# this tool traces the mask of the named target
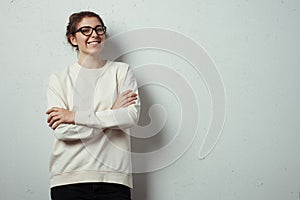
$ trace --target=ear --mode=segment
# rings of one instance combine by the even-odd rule
[[[77,40],[75,36],[71,35],[70,38],[71,43],[76,46],[78,45]]]

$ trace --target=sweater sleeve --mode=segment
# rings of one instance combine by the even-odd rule
[[[140,110],[140,99],[138,93],[138,88],[137,83],[131,68],[127,65],[126,71],[120,75],[118,82],[118,95],[125,91],[130,89],[137,94],[137,98],[136,103],[125,108],[115,109],[114,110],[110,109],[101,111],[94,112],[84,111],[77,111],[75,114],[75,124],[80,125],[102,129],[106,128],[119,129],[126,129],[132,126],[137,124],[139,116]]]
[[[102,129],[94,128],[80,125],[68,124],[60,124],[53,132],[57,139],[67,141],[75,140],[84,139],[90,138],[95,136],[102,132]],[[53,107],[57,107],[67,109],[69,109],[66,102],[66,95],[63,90],[59,81],[56,75],[55,76],[54,74],[50,76],[48,85],[47,92],[48,110],[49,109]]]

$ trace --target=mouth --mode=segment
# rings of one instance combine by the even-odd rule
[[[101,41],[99,40],[95,41],[92,41],[86,43],[89,45],[96,45],[101,43]]]

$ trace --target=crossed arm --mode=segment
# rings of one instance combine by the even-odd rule
[[[47,116],[48,114],[47,122],[49,126],[50,127],[54,130],[61,124],[75,124],[75,112],[69,110],[64,108],[54,107],[53,107],[46,111]],[[137,94],[135,93],[131,90],[127,90],[119,95],[111,108],[111,110],[115,110],[121,108],[125,108],[131,105],[136,103],[137,98]]]
[[[122,71],[122,76],[120,77],[118,82],[119,86],[119,91],[125,91],[120,93],[113,104],[110,109],[93,112],[94,111],[88,111],[80,110],[73,112],[67,105],[66,99],[67,91],[62,88],[61,82],[56,75],[50,76],[47,92],[48,106],[49,110],[46,111],[48,124],[53,130],[53,132],[57,139],[67,141],[90,138],[95,136],[107,129],[127,129],[138,122],[140,110],[140,101],[138,95],[138,87],[132,71],[130,68],[123,69],[127,71]]]

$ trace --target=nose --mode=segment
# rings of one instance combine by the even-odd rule
[[[98,37],[100,35],[97,34],[96,30],[93,29],[91,35],[93,37]]]

